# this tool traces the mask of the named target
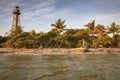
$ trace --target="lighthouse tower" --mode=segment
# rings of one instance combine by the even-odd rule
[[[14,16],[13,17],[12,30],[12,31],[16,31],[18,26],[20,26],[20,22],[19,15],[21,14],[18,6],[16,6],[13,11]]]

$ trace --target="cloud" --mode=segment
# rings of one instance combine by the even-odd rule
[[[115,22],[119,24],[120,22],[118,18],[119,17],[120,17],[119,13],[113,13],[109,14],[103,14],[94,16],[89,18],[88,20],[92,19],[97,20],[97,22],[105,25],[109,25],[110,23]]]
[[[27,18],[27,17],[29,18],[32,17],[30,18],[37,16],[43,15],[48,13],[54,10],[54,8],[52,7],[47,7],[45,8],[39,9],[32,11],[28,11],[22,14],[23,16]]]
[[[90,1],[86,0],[80,1],[82,0],[75,0],[77,1],[71,0],[68,1],[64,0],[4,0],[0,0],[0,22],[2,22],[2,28],[3,32],[4,30],[8,29],[8,31],[11,27],[9,26],[12,24],[13,16],[12,12],[14,7],[19,4],[21,13],[20,17],[21,23],[24,27],[25,26],[24,30],[27,31],[34,29],[37,31],[47,31],[51,29],[50,24],[55,22],[58,18],[63,18],[61,19],[66,20],[66,24],[68,27],[69,28],[78,28],[82,27],[89,22],[95,19],[96,20],[96,24],[99,23],[107,25],[113,21],[120,23],[118,17],[120,17],[119,13],[120,9],[118,6],[120,3],[120,1],[118,0],[113,1],[111,0],[104,0],[98,1],[92,0]],[[105,4],[102,2],[106,1]],[[5,29],[4,28],[5,26]]]
[[[47,14],[52,12],[53,10],[54,12],[54,4],[55,4],[57,0],[41,0],[36,3],[34,3],[31,7],[30,3],[25,2],[23,6],[22,5],[22,9],[21,9],[23,14],[22,15],[23,17],[27,19],[31,19],[32,17],[32,20],[35,16],[37,19],[38,16],[42,16],[41,17]],[[26,5],[27,5],[27,6],[26,7]]]
[[[56,0],[43,0],[39,2],[35,7],[37,8],[37,7],[41,8],[46,7],[52,5],[56,3]]]
[[[0,1],[0,9],[2,12],[6,12],[12,9],[17,5],[24,7],[25,10],[30,10],[28,9],[33,10],[34,10],[38,9],[49,6],[55,3],[57,0],[41,0],[37,1],[31,0],[27,1],[23,0],[3,0],[5,1],[1,0]],[[35,2],[37,3],[34,3]]]
[[[12,0],[3,0],[5,1],[1,1],[0,4],[0,10],[3,12],[7,12],[11,10],[12,8],[20,3],[20,1]]]

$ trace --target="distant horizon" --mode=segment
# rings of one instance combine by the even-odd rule
[[[69,0],[69,2],[66,0],[42,0],[36,1],[32,0],[28,1],[20,0],[14,0],[8,1],[10,0],[3,1],[5,0],[0,0],[0,13],[1,11],[0,17],[0,21],[1,25],[0,30],[0,35],[3,35],[10,30],[12,26],[13,15],[12,11],[17,4],[20,8],[21,15],[20,16],[20,20],[21,26],[24,26],[23,30],[26,31],[30,31],[34,29],[37,32],[43,31],[46,32],[52,29],[50,25],[56,21],[59,18],[66,21],[65,24],[68,26],[65,28],[72,28],[74,29],[79,28],[83,28],[85,24],[86,24],[92,21],[93,20],[95,20],[95,25],[100,24],[104,25],[105,27],[110,25],[113,22],[117,23],[115,24],[120,24],[120,18],[119,20],[120,14],[120,0],[100,0],[102,1],[94,0],[79,0],[73,1],[75,0]]]

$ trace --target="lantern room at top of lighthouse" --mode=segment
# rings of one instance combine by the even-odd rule
[[[18,6],[16,6],[13,11],[13,14],[17,14],[20,15],[20,11]]]

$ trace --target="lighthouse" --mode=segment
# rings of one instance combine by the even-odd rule
[[[16,31],[19,26],[20,26],[20,20],[19,15],[21,14],[19,8],[19,6],[16,6],[13,11],[13,20],[12,27],[12,31]]]

